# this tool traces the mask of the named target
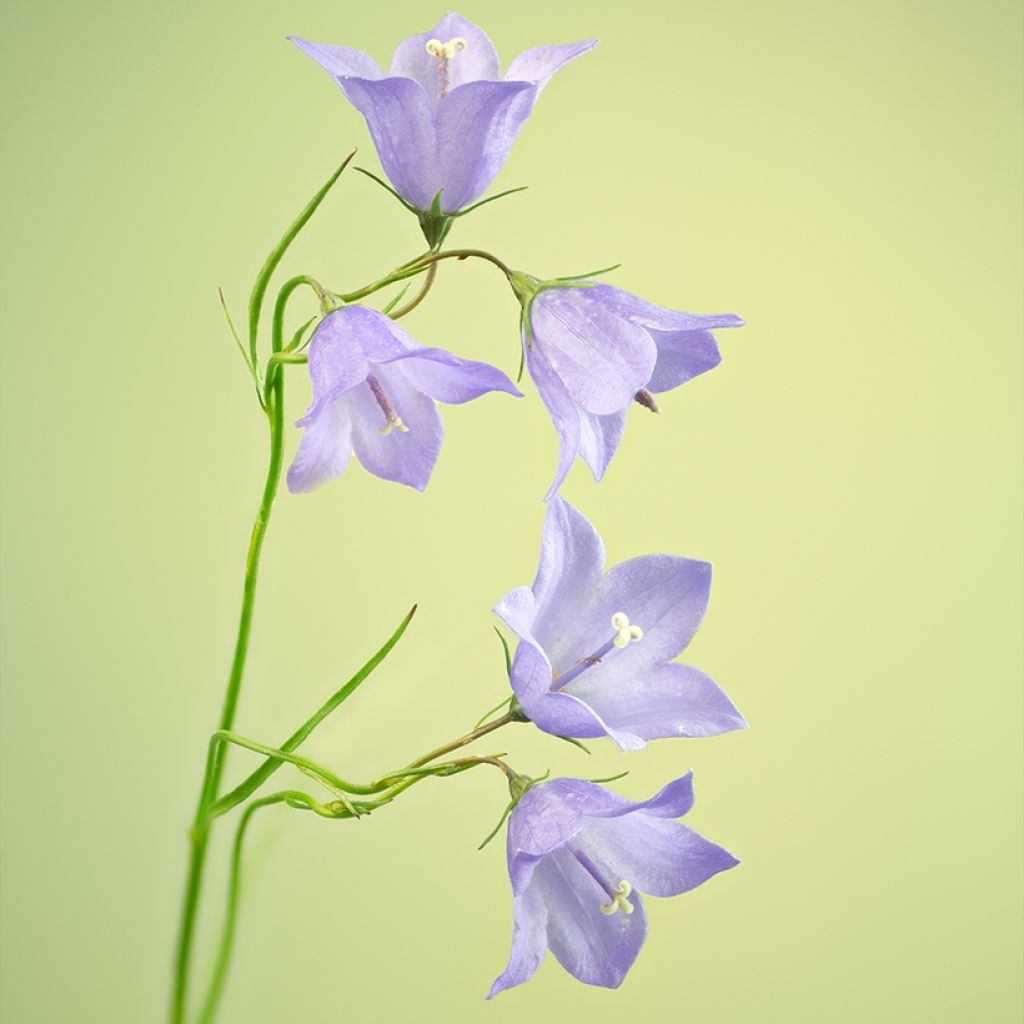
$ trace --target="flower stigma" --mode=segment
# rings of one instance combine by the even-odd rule
[[[553,673],[553,690],[561,690],[588,668],[600,663],[613,649],[623,649],[631,643],[640,641],[645,636],[641,627],[631,624],[627,615],[620,611],[611,616],[611,625],[616,634],[607,641],[594,653],[577,661],[564,675],[558,675],[557,671]]]
[[[601,904],[601,912],[607,916],[614,914],[620,907],[626,915],[632,914],[634,910],[634,905],[628,898],[632,892],[632,885],[624,879],[615,890],[610,904]]]
[[[393,405],[381,386],[380,381],[371,374],[366,377],[366,382],[369,386],[373,395],[385,417],[385,426],[377,430],[383,436],[387,436],[395,429],[405,433],[409,429],[398,415]]]
[[[458,53],[468,49],[468,42],[462,37],[456,37],[446,42],[433,38],[426,43],[426,52],[438,60],[438,75],[441,97],[447,95],[449,88],[449,61]]]

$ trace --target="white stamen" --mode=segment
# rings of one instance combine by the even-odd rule
[[[644,634],[642,629],[638,626],[630,624],[628,616],[622,612],[616,612],[612,617],[611,622],[612,628],[616,630],[616,635],[612,642],[617,649],[624,649],[629,643],[641,640]]]
[[[633,890],[632,885],[624,879],[617,888],[610,904],[602,904],[600,909],[604,915],[613,915],[620,907],[626,915],[632,914],[634,910],[634,905],[628,898],[631,894]]]
[[[446,42],[433,38],[426,43],[426,52],[438,60],[438,68],[439,92],[442,97],[448,94],[449,86],[449,61],[458,53],[468,49],[468,42],[463,37],[455,37]]]

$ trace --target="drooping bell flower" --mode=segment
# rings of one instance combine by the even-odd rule
[[[673,555],[653,554],[630,559],[604,572],[604,546],[596,530],[576,509],[557,496],[549,505],[544,526],[539,566],[533,585],[512,590],[494,609],[519,638],[509,680],[521,710],[543,731],[559,736],[583,739],[608,735],[624,749],[637,749],[656,738],[709,736],[745,727],[747,723],[721,688],[700,669],[672,661],[690,642],[705,614],[710,594],[711,564]]]
[[[697,887],[716,874],[740,863],[727,851],[675,820],[689,812],[694,802],[691,772],[643,803],[632,802],[594,783],[565,778],[535,785],[522,795],[512,813],[508,828],[507,857],[514,898],[512,951],[507,968],[493,983],[488,998],[531,979],[550,949],[566,970],[583,983],[618,988],[634,962],[647,935],[647,917],[641,893],[662,897],[676,895]]]
[[[288,38],[329,72],[352,104],[364,115],[386,175],[400,196],[417,211],[429,212],[440,192],[440,212],[452,215],[483,195],[503,166],[542,89],[559,68],[596,46],[596,40],[533,48],[517,56],[502,77],[497,52],[485,31],[456,13],[449,13],[429,32],[411,36],[398,45],[387,75],[372,56],[355,49]]]
[[[299,449],[286,477],[291,492],[308,492],[345,472],[353,448],[364,468],[382,478],[424,490],[440,453],[444,429],[435,402],[461,404],[492,390],[520,396],[520,392],[503,372],[485,363],[461,359],[442,349],[422,346],[383,312],[354,304],[333,311],[320,323],[310,344],[309,365],[314,397],[307,414],[296,425],[305,428]]]
[[[622,439],[628,412],[634,401],[657,413],[660,409],[654,395],[672,389],[718,365],[722,358],[713,329],[743,326],[744,320],[733,314],[701,315],[664,309],[620,289],[590,280],[543,282],[517,272],[509,279],[523,306],[523,339],[529,371],[560,435],[560,456],[556,476],[547,497],[557,492],[577,455],[582,455],[597,481],[601,480]]]

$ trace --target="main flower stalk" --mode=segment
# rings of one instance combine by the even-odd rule
[[[234,721],[249,648],[261,556],[274,501],[278,492],[283,464],[284,430],[284,374],[277,373],[269,389],[267,409],[270,447],[268,467],[261,500],[252,531],[247,555],[240,618],[234,653],[219,724],[219,730],[231,730]],[[208,760],[191,834],[192,846],[178,941],[172,1014],[173,1024],[183,1024],[186,1018],[189,972],[193,936],[208,847],[210,824],[206,819],[206,808],[216,798],[226,759],[226,746],[219,745]],[[303,276],[288,281],[280,291],[274,308],[272,332],[272,354],[282,351],[284,314],[288,299],[295,290],[308,282]]]

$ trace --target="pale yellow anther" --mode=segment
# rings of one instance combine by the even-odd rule
[[[440,59],[448,60],[468,48],[468,43],[463,37],[456,37],[446,42],[433,38],[426,43],[426,50],[430,55]]]
[[[620,907],[626,915],[633,913],[634,909],[634,905],[628,898],[631,894],[633,890],[632,884],[624,879],[616,889],[612,902],[609,904],[602,904],[600,909],[604,915],[613,915]]]
[[[638,641],[642,639],[644,634],[642,629],[638,626],[630,624],[628,616],[622,612],[616,612],[612,617],[611,622],[612,628],[616,630],[616,635],[612,642],[616,648],[623,649],[632,641]]]
[[[408,432],[408,428],[399,417],[389,421],[384,428],[378,428],[378,432],[383,436],[388,436],[394,428],[401,432]]]

